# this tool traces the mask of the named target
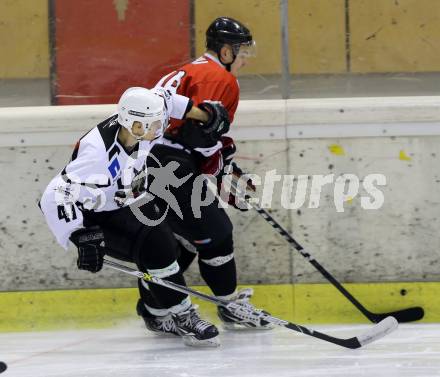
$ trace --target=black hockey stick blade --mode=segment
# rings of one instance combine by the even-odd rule
[[[423,308],[419,307],[413,307],[386,313],[373,313],[366,308],[332,275],[315,259],[314,259],[310,253],[306,252],[302,246],[282,227],[275,220],[267,211],[253,204],[254,209],[288,242],[291,247],[297,251],[312,265],[341,293],[363,314],[373,323],[377,323],[386,318],[392,316],[400,323],[417,321],[423,318],[424,314]]]
[[[237,184],[231,181],[231,188],[234,190],[233,193],[237,194],[244,198],[253,209],[257,211],[269,225],[286,240],[291,247],[297,251],[311,264],[337,289],[366,317],[373,323],[377,323],[390,316],[395,317],[398,322],[400,323],[416,321],[422,319],[424,315],[424,310],[420,307],[414,307],[387,313],[374,313],[365,308],[362,304],[335,279],[323,266],[294,239],[292,235],[277,222],[269,213],[254,202],[252,197],[242,192],[238,189]]]
[[[394,317],[399,323],[404,323],[416,321],[423,319],[424,315],[424,309],[421,307],[412,307],[392,312],[386,313],[375,313],[369,312],[368,317],[371,321],[377,323],[386,318],[390,316]]]

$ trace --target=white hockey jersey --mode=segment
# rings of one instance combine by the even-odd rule
[[[72,232],[83,227],[83,217],[82,210],[99,211],[112,211],[121,207],[115,200],[115,194],[129,188],[134,178],[144,171],[146,158],[150,149],[160,138],[152,142],[142,141],[131,151],[127,151],[118,141],[119,126],[117,122],[117,113],[95,127],[80,139],[75,146],[71,160],[59,174],[53,178],[45,190],[40,201],[40,206],[49,227],[60,245],[67,250],[69,243],[69,238]],[[169,117],[180,119],[184,118],[189,102],[188,98],[177,94],[171,95],[160,88],[154,90],[165,99],[165,118],[167,123]],[[128,201],[123,206],[128,205]]]

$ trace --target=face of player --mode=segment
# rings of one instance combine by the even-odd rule
[[[248,59],[255,56],[256,52],[255,42],[253,42],[249,45],[245,45],[243,44],[238,47],[238,52],[236,49],[236,57],[234,61],[233,47],[229,45],[222,46],[221,52],[222,62],[225,64],[229,64],[233,61],[231,68],[231,73],[235,76],[237,76],[241,68],[245,67],[248,63]],[[237,46],[234,47],[237,49]]]
[[[240,69],[246,66],[248,62],[248,58],[247,56],[237,55],[236,59],[235,60],[231,66],[231,72],[234,76],[238,76]]]
[[[156,131],[160,129],[161,127],[161,122],[159,121],[154,121],[149,127],[146,133],[144,134],[143,128],[141,123],[139,122],[134,122],[132,128],[132,132],[134,136],[141,137],[143,141],[144,140],[149,141],[153,140],[156,136]]]

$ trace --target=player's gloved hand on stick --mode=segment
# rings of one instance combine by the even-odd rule
[[[105,251],[104,235],[103,230],[98,226],[94,226],[90,227],[84,228],[75,231],[71,234],[70,239],[78,249],[78,254],[77,265],[79,269],[89,271],[95,273],[101,270],[103,266],[103,258],[105,254],[104,249]]]
[[[197,106],[208,114],[209,118],[207,122],[202,124],[202,129],[204,133],[211,135],[212,139],[219,140],[221,136],[229,131],[230,126],[229,116],[227,111],[220,102],[202,102]]]
[[[251,191],[254,192],[256,191],[256,187],[252,180],[248,175],[244,173],[240,167],[234,162],[231,162],[229,166],[230,175],[231,173],[233,175],[233,179],[239,180],[240,179],[244,179],[246,184],[246,189]]]
[[[227,136],[221,136],[222,148],[213,155],[205,159],[201,165],[201,171],[203,174],[214,175],[217,179],[217,191],[228,204],[241,211],[249,211],[249,206],[240,197],[237,199],[233,189],[231,187],[231,192],[227,192],[223,193],[223,178],[227,175],[242,189],[246,188],[246,190],[254,192],[256,191],[256,187],[251,178],[243,172],[233,160],[234,155],[236,151],[236,147],[233,139]],[[223,196],[226,193],[226,198]]]
[[[220,150],[222,157],[225,166],[231,164],[234,156],[236,152],[236,146],[233,139],[231,137],[227,136],[222,136],[221,139],[222,144],[222,148]]]
[[[127,189],[122,189],[115,192],[114,200],[119,207],[122,207],[130,204],[141,195],[146,192],[145,184],[146,182],[146,174],[144,170],[142,170],[135,176],[131,184],[131,188]]]
[[[227,175],[229,175],[233,183],[231,187],[229,195],[227,199],[228,204],[239,210],[244,212],[250,210],[249,206],[241,196],[240,194],[236,195],[233,185],[237,185],[240,189],[254,192],[256,191],[256,187],[251,178],[242,171],[235,162],[232,162],[226,166],[225,166],[224,170]],[[224,176],[218,180],[218,191],[221,193],[223,183],[222,181]]]
[[[246,189],[246,191],[250,191],[254,192],[256,191],[256,187],[251,178],[243,172],[241,168],[234,162],[232,162],[225,168],[232,177],[232,181],[236,183],[239,187],[243,187],[243,182]],[[244,212],[250,210],[249,205],[245,202],[243,198],[234,194],[233,189],[229,197],[228,204],[232,205],[234,208]]]

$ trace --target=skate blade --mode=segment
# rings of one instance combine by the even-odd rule
[[[206,348],[210,347],[212,348],[221,346],[220,345],[220,341],[219,336],[216,336],[212,338],[208,339],[200,340],[195,338],[195,337],[186,335],[188,336],[182,336],[184,344],[187,346],[194,347]]]
[[[148,334],[152,334],[154,336],[162,338],[175,338],[181,336],[178,334],[168,332],[164,332],[148,330]]]

